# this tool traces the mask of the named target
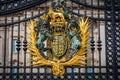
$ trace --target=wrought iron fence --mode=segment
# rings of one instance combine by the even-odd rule
[[[75,16],[82,17],[80,16],[89,17],[90,20],[91,18],[91,26],[90,30],[91,34],[90,39],[90,47],[89,52],[90,53],[85,56],[91,58],[85,62],[88,63],[84,66],[79,66],[65,67],[65,73],[62,77],[58,77],[54,76],[51,72],[51,67],[45,66],[41,67],[29,66],[33,63],[32,62],[28,62],[28,58],[32,58],[32,56],[28,54],[30,50],[27,50],[28,42],[28,38],[27,34],[29,33],[27,26],[29,25],[29,20],[34,19],[38,19],[41,15],[45,13],[52,2],[57,1],[55,0],[4,0],[0,0],[0,80],[30,80],[28,79],[35,80],[48,80],[46,79],[54,80],[52,79],[59,80],[111,80],[120,80],[120,27],[120,0],[64,0],[69,11],[71,13]]]

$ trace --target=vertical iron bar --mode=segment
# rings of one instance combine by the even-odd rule
[[[33,67],[31,65],[30,73],[31,71],[30,80],[33,80],[33,76],[34,78],[33,73]],[[34,11],[33,13],[34,9],[35,8],[30,9],[32,10],[31,12],[31,16],[33,19]],[[32,54],[31,56],[31,60],[33,58]],[[33,62],[30,63],[33,64]]]
[[[101,51],[102,47],[101,49],[101,43],[100,30],[100,10],[98,8],[98,24],[97,22],[98,28],[98,42],[97,40],[98,45],[97,43],[98,48],[96,49],[98,49],[99,57],[99,80],[101,80]],[[98,7],[101,5],[99,3],[101,2],[98,0],[97,3]]]
[[[24,53],[24,77],[23,75],[24,80],[26,80],[26,57],[27,45],[27,41],[26,37],[27,33],[27,27],[26,29],[27,25],[25,24],[27,24],[25,20],[24,24],[25,22],[24,33],[24,42],[23,40],[24,46],[23,44],[24,49],[23,47]],[[24,15],[26,20],[27,16],[27,11],[25,9],[25,14]]]
[[[111,10],[112,14],[111,17],[112,15],[112,30],[113,28],[112,32],[113,36],[112,34],[113,44],[113,62],[114,66],[113,64],[113,69],[114,73],[113,71],[113,76],[115,80],[117,79],[117,78],[116,74],[117,70],[116,66],[117,68],[116,64],[117,66],[116,61],[117,61],[116,58],[117,60],[116,55],[117,55],[116,52],[116,48],[115,43],[116,45],[115,38],[115,0],[111,0],[112,9],[111,7],[112,11]]]
[[[104,11],[105,23],[105,43],[107,43],[107,38],[108,40],[107,35],[108,35],[107,32],[107,0],[104,0],[104,3],[105,7],[104,5],[105,10]],[[108,54],[107,51],[108,47],[107,49],[107,44],[105,45],[106,49],[105,48],[106,56],[106,80],[110,79],[109,78],[108,73],[108,56],[107,58]]]
[[[11,70],[10,71],[11,75],[10,79],[13,79],[13,70],[12,72],[13,68],[13,38],[14,30],[13,32],[14,28],[14,24],[10,27],[12,27],[11,32],[11,64],[10,62]],[[12,23],[14,22],[14,18],[12,14],[12,19],[11,17]],[[12,8],[14,5],[14,3],[12,3],[11,6]]]
[[[41,11],[40,10],[40,6],[39,4],[38,15],[39,15]]]
[[[47,7],[47,2],[45,2],[45,12],[46,12],[48,8]]]
[[[37,79],[39,80],[39,75],[40,77],[39,72],[39,67],[37,67]]]
[[[117,43],[118,40],[119,44],[115,43],[118,45],[118,46],[116,46],[117,50],[117,54],[116,52],[117,58],[117,66],[116,64],[117,68],[117,73],[116,77],[117,75],[117,80],[119,80],[120,76],[119,78],[120,73],[119,69],[120,71],[120,52],[119,54],[120,50],[120,49],[117,48],[120,48],[120,47],[119,43],[120,45],[120,39],[119,41],[120,38],[120,21],[119,21],[118,26],[116,22],[116,27],[119,28],[119,31],[116,30],[116,33],[117,31],[118,33],[117,32],[116,35],[118,37],[117,39],[116,37],[116,41]],[[119,17],[117,18],[120,19],[120,9],[119,9],[117,14],[115,15]],[[120,7],[120,0],[118,0],[118,4],[117,8]],[[119,38],[118,35],[119,32]]]
[[[65,67],[64,79],[65,78],[67,78],[67,67]]]
[[[67,7],[66,3],[67,1],[68,0],[64,0],[65,6]]]
[[[11,70],[10,71],[11,75],[10,79],[12,79],[13,73],[12,75],[13,63],[13,30],[14,24],[10,27],[12,27],[11,30],[11,61],[10,59],[11,63],[10,61]],[[13,16],[12,15],[12,17],[11,19],[13,24],[14,20]]]
[[[6,73],[5,75],[6,71],[5,71],[6,67],[5,69],[6,63],[6,42],[7,38],[6,40],[7,36],[7,26],[3,26],[5,27],[4,30],[4,62],[3,66],[4,64],[3,73],[3,80],[5,80],[6,77]],[[5,15],[5,24],[7,24],[7,15]],[[5,4],[5,9],[7,9],[7,4]],[[6,11],[5,10],[5,12],[6,12]]]
[[[89,68],[85,67],[85,71],[86,75],[85,76],[87,80],[88,78],[88,74],[87,69]],[[87,9],[85,5],[84,10],[84,16],[86,19],[86,10],[87,12],[86,8]],[[84,4],[86,5],[86,0],[84,0]],[[84,66],[87,66],[87,60],[84,61],[86,62],[86,65]],[[86,59],[87,59],[87,55],[86,53],[85,55]]]
[[[78,14],[80,14],[80,5],[78,3]]]
[[[7,39],[6,40],[7,36],[7,26],[5,26],[4,37],[4,62],[3,66],[4,64],[3,73],[3,80],[5,80],[6,76],[6,72],[5,69],[6,71],[5,65],[6,67],[6,45],[7,41],[6,43]],[[7,15],[5,15],[5,25],[7,22]]]
[[[72,66],[72,71],[71,76],[72,74],[71,79],[74,79],[74,66]]]
[[[87,13],[86,15],[87,9],[87,8],[88,7],[84,6],[84,17],[86,17]],[[89,68],[85,67],[86,76],[85,74],[86,79],[88,79],[88,74],[87,69]],[[84,4],[86,5],[86,0],[84,0]],[[86,59],[87,58],[87,54],[85,54]],[[86,64],[87,62],[87,60],[85,60]],[[85,65],[88,66],[87,64]]]
[[[40,80],[40,73],[39,75],[40,71],[39,69],[41,68],[37,67],[37,79]],[[41,11],[40,10],[40,4],[38,10],[38,15],[39,15]],[[38,19],[39,21],[39,18]]]
[[[17,54],[18,52],[17,57],[17,79],[19,79],[19,60],[20,48],[20,42],[21,44],[20,39],[20,23],[18,23],[18,36],[17,43],[16,47],[17,45]],[[18,22],[20,21],[20,16],[18,16]]]
[[[95,51],[94,45],[95,47],[94,42],[95,44],[94,37],[94,33],[93,28],[94,30],[93,19],[92,21],[92,25],[91,23],[92,27],[91,30],[92,28],[91,33],[92,37],[91,38],[91,42],[90,40],[91,44],[92,58],[92,62],[93,70],[92,79],[95,79],[94,66],[94,49]],[[91,7],[91,18],[93,18],[93,9]],[[91,6],[93,6],[93,0],[91,0]]]
[[[73,12],[73,2],[71,2],[71,12]]]
[[[81,79],[81,68],[79,66],[79,72],[78,70],[79,74],[79,77],[77,78]]]
[[[86,18],[86,13],[87,9],[86,11],[87,7],[85,5],[84,7],[84,15]],[[86,0],[84,0],[84,4],[86,5]]]

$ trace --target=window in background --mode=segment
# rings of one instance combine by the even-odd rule
[[[17,39],[13,39],[13,52],[17,52],[17,48],[16,50],[17,47],[16,44],[17,46]]]

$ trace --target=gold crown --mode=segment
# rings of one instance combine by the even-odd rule
[[[63,27],[64,25],[64,28],[67,24],[67,21],[66,21],[63,13],[63,11],[64,13],[63,8],[59,7],[57,7],[55,11],[54,11],[52,7],[49,7],[49,12],[48,13],[51,19],[50,22],[51,27],[52,26],[56,26],[57,27],[58,26]]]

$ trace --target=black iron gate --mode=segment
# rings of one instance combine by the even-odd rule
[[[0,80],[55,80],[86,80],[120,80],[120,0],[64,0],[69,11],[76,16],[81,17],[79,16],[89,17],[91,20],[91,27],[90,32],[91,30],[90,45],[89,54],[85,56],[91,58],[85,62],[88,63],[84,66],[79,66],[65,67],[65,74],[61,77],[57,77],[53,75],[51,71],[51,67],[43,66],[45,67],[33,67],[29,65],[33,62],[28,62],[28,58],[33,57],[26,53],[30,53],[27,49],[28,41],[27,35],[29,31],[27,27],[30,19],[36,19],[46,12],[51,3],[58,0],[0,0]]]

